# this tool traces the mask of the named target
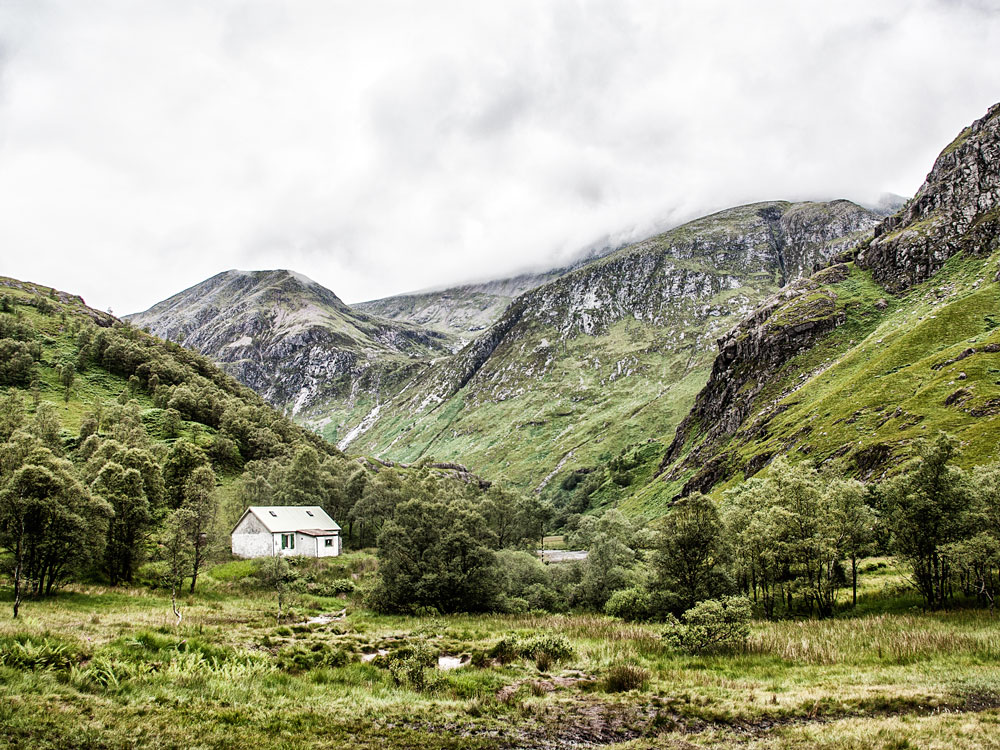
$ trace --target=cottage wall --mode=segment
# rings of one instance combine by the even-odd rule
[[[326,557],[339,556],[341,549],[341,540],[339,534],[335,534],[328,537],[319,537],[316,539],[317,549],[317,557]],[[325,542],[326,539],[332,539],[333,545],[328,547]]]
[[[305,534],[296,533],[295,547],[294,553],[302,556],[313,557],[317,557],[316,546],[316,538]]]
[[[231,537],[232,551],[235,556],[246,558],[251,558],[269,556],[273,555],[274,543],[272,535],[252,513],[247,513],[233,532]]]

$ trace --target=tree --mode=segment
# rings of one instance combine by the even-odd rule
[[[429,606],[440,612],[489,611],[495,607],[499,590],[496,560],[490,546],[493,541],[482,517],[467,500],[459,499],[426,499],[418,497],[400,504],[391,520],[385,524],[378,536],[379,581],[375,598],[379,607],[388,611],[403,612]]]
[[[829,482],[825,494],[824,505],[833,528],[836,547],[851,562],[852,606],[857,606],[857,589],[858,559],[869,551],[874,541],[874,534],[876,515],[866,502],[868,490],[864,485],[856,480],[836,477]]]
[[[10,440],[14,433],[21,428],[25,420],[25,410],[23,400],[19,392],[11,388],[0,400],[0,443]]]
[[[50,402],[46,401],[39,404],[28,430],[42,442],[45,446],[59,456],[62,452],[61,427],[57,407]]]
[[[92,485],[92,490],[107,500],[114,511],[114,516],[109,524],[104,558],[106,571],[112,584],[132,581],[134,571],[141,557],[141,546],[152,526],[153,516],[148,499],[143,489],[142,475],[135,468],[126,468],[116,462],[108,462],[101,469]]]
[[[689,609],[702,600],[717,598],[730,592],[732,584],[728,568],[731,558],[731,549],[726,539],[720,515],[714,502],[700,493],[695,493],[678,501],[664,519],[656,538],[657,550],[653,560],[656,576],[654,587],[665,599],[664,604],[672,611],[679,613]]]
[[[544,532],[544,525],[550,514],[550,509],[535,496],[526,496],[494,483],[480,499],[478,508],[496,538],[496,549],[529,547],[540,543]]]
[[[777,532],[768,485],[759,475],[724,494],[724,519],[726,529],[732,540],[734,551],[734,571],[740,588],[751,595],[755,603],[761,605],[767,618],[774,616],[779,597],[778,590],[780,584],[781,566],[778,549],[775,545]]]
[[[0,337],[0,385],[23,385],[31,381],[34,370],[34,357],[30,345],[24,342]]]
[[[911,566],[914,585],[930,608],[936,609],[945,607],[951,595],[949,559],[941,553],[944,546],[970,537],[974,496],[972,487],[965,472],[951,463],[958,453],[956,441],[942,433],[932,441],[925,441],[918,445],[915,457],[906,463],[901,474],[885,484],[883,491],[883,518],[891,533],[891,549]]]
[[[212,539],[212,535],[218,504],[215,488],[216,477],[210,466],[201,466],[195,469],[185,486],[185,497],[182,509],[186,511],[185,517],[191,552],[191,579],[190,592],[194,592],[200,569],[204,561],[206,551]]]
[[[600,611],[614,592],[629,587],[634,583],[632,570],[635,560],[635,551],[629,544],[635,535],[635,529],[619,511],[611,510],[595,521],[584,524],[577,534],[578,538],[589,539],[587,559],[582,564],[583,571],[581,579],[574,592],[574,598],[576,602]]]
[[[175,442],[164,464],[162,474],[169,508],[179,508],[183,502],[185,489],[188,480],[199,466],[203,466],[209,463],[207,456],[201,448],[186,440],[180,439]]]
[[[0,545],[11,552],[14,587],[14,614],[16,618],[24,590],[35,595],[48,594],[72,572],[82,569],[98,554],[103,540],[101,527],[110,512],[106,504],[91,496],[76,479],[70,463],[58,458],[35,438],[23,435],[18,440],[0,445],[0,532]]]
[[[76,369],[74,363],[66,358],[59,366],[58,370],[60,381],[64,389],[64,401],[67,402],[69,401],[76,373]]]
[[[261,567],[260,574],[264,585],[276,592],[278,608],[277,621],[280,622],[283,616],[283,610],[284,600],[289,586],[296,579],[296,575],[285,558],[279,555],[274,555]]]
[[[359,546],[374,542],[383,524],[395,514],[396,507],[408,497],[430,498],[425,488],[415,481],[411,479],[406,489],[398,472],[393,469],[386,469],[379,472],[376,476],[365,483],[361,497],[351,510],[349,521],[359,524]]]
[[[194,523],[192,518],[193,512],[184,506],[171,512],[167,517],[162,530],[160,542],[167,568],[170,587],[172,610],[179,626],[182,616],[177,604],[177,592],[181,587],[185,576],[193,563],[193,552],[190,542],[189,530]]]

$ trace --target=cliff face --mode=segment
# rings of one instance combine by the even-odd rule
[[[343,448],[406,461],[429,455],[442,460],[460,459],[482,472],[490,468],[520,485],[535,487],[565,462],[597,461],[646,435],[672,432],[708,377],[716,339],[770,294],[833,256],[866,240],[879,217],[847,201],[797,204],[777,202],[745,206],[712,215],[615,252],[518,296],[494,324],[461,351],[425,367],[392,398],[368,411],[347,415],[336,437]]]
[[[281,270],[255,272],[227,271],[129,318],[132,323],[208,356],[273,404],[297,413],[320,400],[332,398],[351,399],[361,389],[375,390],[411,365],[411,359],[448,352],[444,335],[352,311],[331,291],[299,274]]]
[[[1000,225],[1000,104],[996,104],[985,116],[968,127],[940,154],[918,193],[901,211],[885,220],[876,228],[874,241],[858,257],[859,266],[870,269],[875,280],[892,292],[899,293],[930,278],[948,259],[959,252],[981,256],[988,255],[999,247]]]
[[[856,250],[844,247],[829,267],[780,291],[720,338],[710,377],[659,464],[659,478],[679,494],[709,490],[736,476],[756,474],[776,454],[797,452],[821,460],[842,456],[861,476],[877,476],[923,431],[937,427],[958,434],[967,431],[971,455],[996,438],[986,427],[1000,407],[1000,390],[989,366],[1000,348],[1000,295],[997,257],[1000,253],[1000,104],[967,129],[940,155],[917,197],[875,229],[873,239]],[[980,358],[963,370],[954,365],[968,350]],[[967,382],[961,394],[952,398],[957,376]]]

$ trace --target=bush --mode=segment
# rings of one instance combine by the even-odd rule
[[[651,615],[651,603],[649,595],[646,591],[640,588],[635,587],[615,591],[605,604],[605,614],[630,622],[647,620]]]
[[[137,584],[151,589],[164,588],[169,588],[170,584],[171,571],[169,563],[163,561],[158,562],[151,562],[141,565],[136,571],[134,575],[134,580]]]
[[[680,620],[670,615],[668,621],[668,626],[662,637],[674,646],[693,654],[738,650],[746,645],[749,634],[749,627],[752,613],[750,602],[744,597],[726,597],[720,600],[705,600],[685,612]]]
[[[420,644],[416,646],[401,648],[388,658],[386,664],[395,684],[411,688],[417,691],[423,691],[433,689],[439,680],[439,676],[436,672],[437,654],[425,644]]]
[[[514,635],[507,635],[491,648],[487,655],[505,664],[519,658],[525,658],[534,660],[541,671],[547,670],[553,663],[567,660],[573,656],[574,651],[568,640],[564,636],[558,635],[547,634],[530,637],[526,639],[521,639]]]
[[[649,672],[639,665],[632,662],[621,662],[610,666],[603,683],[604,690],[609,693],[624,692],[632,690],[643,690],[648,685],[649,677]]]

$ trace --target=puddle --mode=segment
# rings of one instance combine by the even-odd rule
[[[445,671],[453,670],[468,664],[470,660],[469,656],[459,657],[444,655],[440,655],[438,658],[438,669]]]
[[[558,563],[585,560],[589,554],[586,550],[539,550],[538,552],[541,556],[544,562],[553,563]]]
[[[334,613],[323,614],[307,619],[306,624],[311,625],[315,624],[320,625],[328,624],[335,621],[339,621],[344,619],[346,615],[346,610],[341,610],[340,612]]]

